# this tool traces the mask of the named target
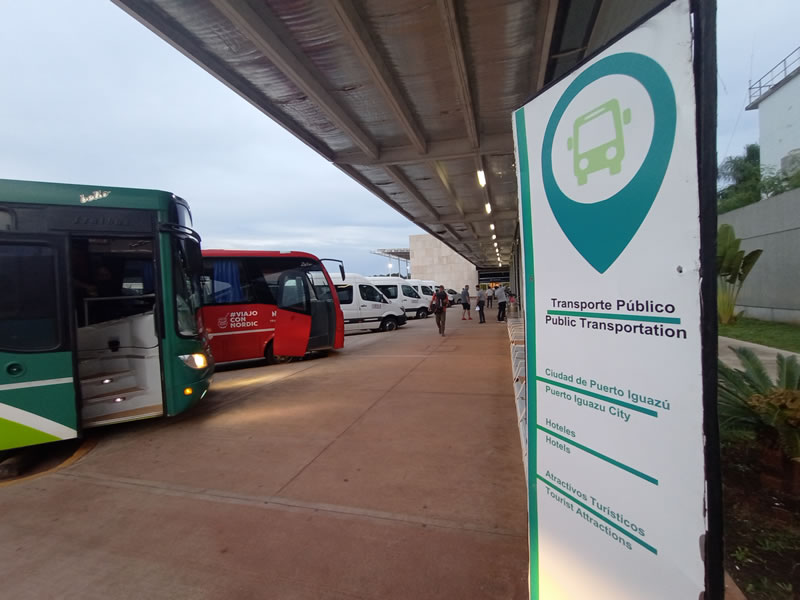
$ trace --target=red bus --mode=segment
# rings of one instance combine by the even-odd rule
[[[216,363],[266,358],[271,365],[281,357],[301,357],[310,352],[342,348],[344,343],[344,321],[335,288],[321,260],[311,254],[299,252],[218,250],[203,250],[203,274],[200,279],[203,295],[203,319]],[[340,260],[340,272],[345,273]]]

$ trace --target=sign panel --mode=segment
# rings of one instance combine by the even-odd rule
[[[514,113],[524,255],[527,359],[531,574],[531,598],[549,600],[655,600],[698,599],[704,589],[703,537],[706,532],[701,341],[699,204],[692,46],[688,0],[677,0]]]

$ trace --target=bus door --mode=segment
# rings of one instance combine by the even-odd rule
[[[155,261],[154,237],[150,236],[99,236],[90,238],[74,235],[70,239],[70,261],[72,270],[71,293],[75,305],[76,341],[79,382],[81,393],[81,422],[85,428],[155,416],[164,414],[161,360],[161,338],[158,325],[157,280],[161,273]]]
[[[298,269],[290,269],[281,272],[276,292],[277,308],[277,324],[273,347],[274,354],[280,356],[304,356],[308,349],[312,318],[311,292],[306,273]]]
[[[71,302],[68,292],[67,277],[68,272],[66,236],[36,234],[35,237],[2,231],[0,235],[0,450],[27,446],[77,437],[80,429],[74,377],[75,354],[70,324]]]
[[[309,337],[308,350],[334,349],[336,332],[336,307],[333,297],[333,293],[323,270],[320,268],[310,269],[306,273],[311,290],[310,296],[311,300],[311,328]]]

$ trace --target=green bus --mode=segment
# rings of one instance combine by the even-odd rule
[[[6,180],[0,180],[0,451],[78,437],[84,428],[181,413],[207,393],[213,371],[213,362],[200,314],[202,261],[199,235],[193,230],[189,204],[175,195],[160,191]]]

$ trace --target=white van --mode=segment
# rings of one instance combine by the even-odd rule
[[[428,309],[429,303],[421,296],[419,292],[412,287],[409,280],[399,277],[368,277],[369,281],[373,283],[386,297],[390,302],[402,308],[408,317],[413,318],[426,318],[429,313]]]
[[[407,320],[406,315],[402,308],[393,304],[366,278],[358,274],[348,273],[343,281],[340,273],[333,272],[329,273],[337,292],[341,309],[343,313],[345,334],[368,330],[379,331],[390,331],[405,324]]]
[[[425,302],[425,306],[429,308],[431,304],[435,291],[435,285],[433,282],[411,279],[412,280],[407,280],[410,284],[420,295]]]

